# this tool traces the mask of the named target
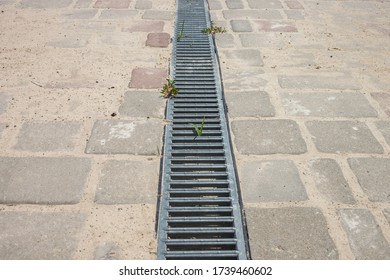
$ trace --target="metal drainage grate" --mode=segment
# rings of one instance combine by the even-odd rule
[[[173,67],[172,74],[180,94],[168,101],[167,118],[171,122],[166,128],[163,164],[162,191],[160,206],[158,238],[158,259],[247,259],[238,193],[223,104],[217,61],[211,36],[201,33],[202,28],[211,27],[205,0],[179,0],[176,27],[176,35],[173,52]],[[205,117],[205,122],[202,136],[197,136],[191,123],[200,126]]]

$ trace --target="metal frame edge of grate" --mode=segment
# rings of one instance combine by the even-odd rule
[[[166,118],[169,122],[165,127],[163,160],[159,206],[159,215],[157,235],[158,241],[157,259],[248,259],[246,236],[243,223],[238,189],[225,110],[218,62],[212,36],[200,33],[202,29],[210,26],[207,0],[177,0],[177,17],[173,41],[172,68],[172,77],[176,82],[176,86],[179,90],[178,96],[167,100]],[[193,125],[200,126],[204,120],[203,136],[196,136]]]

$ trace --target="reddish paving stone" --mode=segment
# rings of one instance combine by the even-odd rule
[[[105,8],[122,9],[126,9],[129,7],[131,0],[97,0],[93,7],[96,8]]]
[[[153,47],[160,47],[164,48],[168,46],[170,41],[170,35],[167,33],[149,33],[147,37],[146,46]]]
[[[255,21],[258,25],[258,29],[259,31],[274,32],[296,32],[298,31],[296,27],[290,23],[281,21],[266,21],[263,20],[259,21]]]
[[[371,93],[371,96],[378,102],[380,106],[389,117],[390,115],[390,94],[388,93]]]
[[[136,23],[131,26],[127,28],[122,28],[122,32],[162,32],[164,27],[164,22],[162,21],[141,21],[143,22]]]
[[[304,9],[304,8],[301,3],[295,0],[288,0],[284,1],[289,8],[292,9]]]
[[[148,89],[161,88],[163,85],[167,77],[167,71],[166,69],[144,68],[137,68],[132,71],[132,75],[131,80],[129,84],[129,88],[135,88]]]

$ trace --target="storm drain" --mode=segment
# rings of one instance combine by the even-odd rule
[[[167,102],[167,119],[171,122],[166,126],[158,234],[158,259],[247,259],[239,199],[224,109],[217,61],[212,37],[200,31],[211,26],[205,0],[179,0],[173,51],[172,72],[179,94]],[[194,125],[199,129],[204,121],[201,137],[196,132]]]

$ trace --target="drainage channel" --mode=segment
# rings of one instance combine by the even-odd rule
[[[247,259],[246,245],[234,167],[224,108],[218,63],[215,52],[212,36],[203,34],[201,30],[210,27],[210,22],[206,0],[178,0],[177,8],[176,35],[173,46],[172,75],[180,94],[168,101],[166,117],[170,122],[166,127],[165,136],[158,232],[158,259]],[[193,125],[200,129],[203,121],[202,136],[198,136]]]

